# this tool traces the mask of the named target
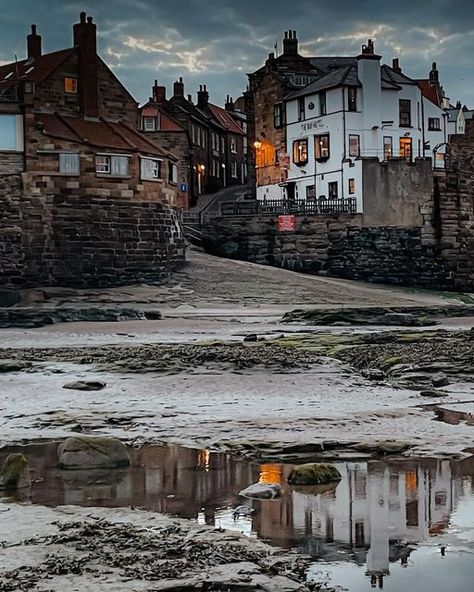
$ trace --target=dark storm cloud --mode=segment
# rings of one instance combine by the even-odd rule
[[[24,56],[24,37],[30,23],[37,23],[43,35],[45,50],[53,50],[70,45],[72,26],[82,9],[93,16],[99,27],[99,47],[102,55],[139,100],[146,99],[154,77],[169,87],[178,76],[184,76],[187,93],[194,93],[199,84],[207,83],[215,101],[221,102],[227,93],[237,96],[246,86],[245,73],[260,66],[286,29],[297,29],[302,52],[308,55],[355,55],[369,36],[375,39],[376,49],[388,64],[397,55],[406,73],[414,77],[426,76],[432,61],[437,61],[443,83],[449,96],[474,106],[474,68],[471,57],[474,53],[474,19],[470,2],[463,0],[453,3],[447,0],[385,2],[378,0],[338,0],[321,2],[317,0],[170,0],[87,0],[83,2],[59,2],[51,0],[20,0],[16,3],[0,0],[2,18],[0,26],[0,61],[10,61],[14,55]]]

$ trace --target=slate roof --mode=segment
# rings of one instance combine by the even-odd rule
[[[338,68],[349,66],[355,66],[357,63],[357,59],[353,57],[329,56],[321,57],[315,57],[309,58],[310,63],[318,69],[325,73],[326,73],[333,69]]]
[[[226,110],[216,105],[209,103],[208,106],[209,110],[220,125],[226,129],[229,132],[240,135],[244,135],[243,130]]]
[[[293,99],[302,96],[341,86],[345,86],[360,87],[361,85],[357,75],[357,68],[353,65],[350,65],[332,70],[318,78],[317,80],[303,88],[290,94],[286,99]]]
[[[87,144],[98,148],[142,153],[162,157],[177,159],[169,152],[151,142],[142,134],[129,127],[123,123],[111,122],[104,120],[94,121],[73,117],[62,116],[56,113],[39,113],[35,115],[37,123],[42,123],[44,127],[44,134],[53,137],[76,143]]]
[[[456,122],[460,111],[460,109],[456,108],[451,108],[445,110],[448,115],[448,122]]]
[[[75,52],[75,48],[66,49],[45,54],[37,58],[31,58],[0,66],[0,89],[9,87],[13,85],[19,80],[26,80],[38,83],[42,82],[68,58]]]

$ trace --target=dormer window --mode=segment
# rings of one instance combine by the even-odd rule
[[[158,128],[157,122],[157,118],[153,117],[144,117],[143,120],[143,130],[146,131],[156,131]]]

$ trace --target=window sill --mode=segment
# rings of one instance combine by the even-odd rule
[[[307,165],[308,163],[308,159],[307,161],[295,162],[294,163],[295,166],[302,167]]]
[[[163,183],[163,179],[159,178],[141,178],[140,180],[143,182],[144,182]]]
[[[116,179],[124,179],[124,180],[133,178],[129,175],[127,176],[113,175],[106,173],[96,173],[96,177],[98,178],[102,178],[107,179],[107,178]]]
[[[327,157],[323,157],[314,159],[317,161],[315,162],[323,163],[321,162],[326,162],[328,161],[330,157],[329,156]]]
[[[400,129],[401,128],[408,129],[413,129],[413,126],[411,125],[407,125],[399,124]]]

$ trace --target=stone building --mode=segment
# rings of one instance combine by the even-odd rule
[[[227,186],[244,184],[247,179],[247,164],[245,154],[247,144],[245,127],[233,113],[210,102],[207,87],[202,84],[197,94],[197,102],[193,102],[191,95],[185,96],[184,82],[182,78],[174,83],[172,96],[167,100],[164,87],[159,87],[160,99],[159,110],[168,115],[185,129],[188,137],[190,153],[184,143],[179,148],[181,159],[189,158],[189,195],[190,203],[196,203],[200,195],[217,191]],[[150,102],[142,108],[142,131],[145,125],[157,125],[149,120],[145,120],[144,110],[152,107]]]
[[[74,25],[73,47],[51,53],[42,53],[42,40],[34,25],[27,39],[27,59],[0,66],[0,160],[4,179],[0,186],[0,205],[7,214],[0,223],[0,244],[15,244],[17,256],[8,258],[0,248],[0,274],[2,282],[18,285],[52,284],[85,285],[102,285],[159,278],[184,262],[184,245],[179,214],[172,206],[178,205],[177,183],[170,172],[179,160],[170,152],[157,145],[138,131],[138,104],[97,53],[97,30],[92,18],[81,12],[80,22]]]

